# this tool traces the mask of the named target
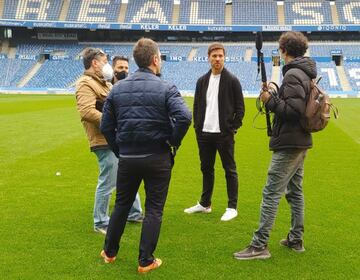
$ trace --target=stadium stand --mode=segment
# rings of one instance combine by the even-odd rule
[[[234,63],[230,63],[226,64],[227,69],[229,69],[233,74],[237,76],[241,84],[244,91],[253,91],[258,92],[261,86],[261,76],[257,74],[257,63],[255,62],[248,62],[240,61],[242,62]],[[268,77],[271,77],[272,68],[271,64],[267,63],[265,65]]]
[[[278,52],[278,46],[277,44],[273,44],[269,45],[267,44],[265,45],[264,43],[262,50],[264,57],[272,57],[272,53],[275,52],[279,53]],[[257,51],[254,45],[253,44],[251,45],[253,52],[253,56],[256,56],[257,52]]]
[[[226,56],[229,57],[243,57],[245,56],[245,52],[249,45],[227,45],[225,46],[226,52]],[[198,46],[197,52],[197,56],[202,56],[207,57],[208,55],[207,50],[208,52],[208,45],[201,45],[203,46]]]
[[[232,0],[232,12],[233,24],[245,25],[252,24],[256,25],[267,24],[274,24],[274,25],[278,24],[278,17],[277,6],[276,1],[268,0]]]
[[[192,48],[192,46],[186,45],[176,45],[160,44],[160,49],[161,53],[168,56],[179,57],[188,57]]]
[[[59,61],[53,60],[46,60],[40,69],[36,74],[24,87],[37,88],[43,88],[45,84],[47,88],[65,88],[70,87],[83,72],[83,65],[81,60],[63,60]]]
[[[348,79],[349,82],[353,90],[360,91],[360,62],[351,62],[347,63],[344,63],[344,65]]]
[[[71,58],[75,58],[79,54],[83,47],[76,42],[58,42],[56,43],[48,41],[33,41],[31,42],[27,42],[19,43],[17,47],[17,54],[22,55],[37,55],[46,53],[49,54],[56,52],[63,52],[63,55],[67,55]]]
[[[358,1],[350,1],[338,0],[335,2],[337,7],[338,15],[341,24],[360,24],[360,2]]]
[[[20,80],[25,76],[38,59],[45,59],[45,61],[37,72],[24,87],[57,88],[65,88],[70,86],[83,71],[82,62],[78,59],[83,49],[90,46],[102,48],[111,57],[115,55],[124,55],[130,58],[131,73],[137,69],[132,57],[133,43],[89,43],[42,41],[29,40],[31,41],[18,41],[16,57],[21,59],[9,59],[4,56],[0,59],[1,75],[6,78],[2,80],[1,86],[13,87],[18,85]],[[163,63],[163,79],[174,82],[181,90],[194,91],[197,78],[209,70],[207,55],[208,44],[180,44],[162,43],[160,47],[161,52],[167,56],[167,61]],[[225,45],[226,51],[226,67],[239,77],[245,91],[258,91],[260,81],[256,74],[257,67],[255,62],[256,50],[253,43],[243,43],[238,45]],[[310,45],[312,57],[326,58],[331,61],[331,50],[341,50],[344,55],[356,60],[359,50],[351,43],[336,44],[326,43],[314,43]],[[338,70],[333,62],[317,62],[318,74],[322,76],[321,86],[328,91],[341,91],[342,87],[339,79]],[[360,68],[358,64],[345,61],[344,68],[352,88],[358,90],[360,81]],[[272,71],[271,56],[278,46],[274,43],[267,43],[262,46],[266,60],[267,74],[270,80]],[[253,62],[244,61],[245,54],[250,48]],[[195,50],[192,61],[188,61],[191,50]]]
[[[67,17],[68,21],[93,22],[117,22],[120,10],[121,0],[71,0],[69,10]]]
[[[330,43],[332,44],[326,43],[318,43],[316,44],[311,44],[309,45],[310,51],[312,57],[330,57],[332,51],[336,51],[340,50],[344,56],[358,56],[360,52],[360,44],[356,43],[347,44],[338,44]],[[355,44],[356,47],[354,47],[354,44]]]
[[[325,89],[331,91],[342,91],[342,89],[339,80],[338,73],[337,75],[335,64],[332,62],[317,62],[317,68],[318,76],[322,76],[322,78],[320,82],[320,86]]]
[[[164,62],[162,68],[163,75],[163,79],[170,82],[175,84],[180,90],[185,91],[194,91],[197,79],[202,75],[206,73],[209,69],[208,63],[197,63],[186,61],[181,61],[179,62]]]
[[[135,1],[129,1],[127,10],[125,18],[125,22],[130,23],[152,23],[171,24],[172,22],[173,5],[173,1],[163,0],[155,0],[157,1],[149,0],[137,0]]]
[[[284,10],[285,14],[285,18],[286,24],[299,25],[313,25],[328,24],[332,24],[332,20],[331,11],[330,5],[328,1],[321,0],[313,1],[302,1],[288,0],[284,2],[285,8]]]
[[[134,44],[129,45],[131,44],[100,44],[93,43],[89,44],[83,45],[83,49],[90,46],[102,49],[103,51],[111,57],[111,56],[120,55],[130,58],[132,57],[133,45]]]
[[[3,87],[13,87],[17,86],[17,85],[23,77],[31,68],[36,62],[35,60],[10,59],[0,59],[0,76],[2,77],[0,80],[0,86]]]
[[[189,0],[182,0],[180,6],[180,14],[179,23],[186,24],[225,24],[225,4],[224,0],[214,0],[210,1],[206,0],[199,0],[195,1]]]
[[[13,0],[7,0],[5,1],[3,17],[5,19],[30,20],[58,20],[61,10],[63,4],[63,0],[21,0],[17,1]]]

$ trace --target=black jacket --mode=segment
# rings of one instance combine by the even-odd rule
[[[191,114],[179,92],[175,86],[161,80],[152,72],[148,69],[140,69],[119,83],[116,83],[112,89],[104,105],[101,126],[101,131],[115,154],[134,155],[141,154],[160,153],[169,149],[167,142],[174,146],[179,146],[188,129],[191,122]]]
[[[245,112],[245,108],[241,85],[238,79],[226,69],[224,68],[221,74],[219,85],[218,103],[219,109],[219,123],[221,132],[226,134],[229,133],[234,133],[242,125],[242,121]],[[211,69],[209,72],[198,79],[196,86],[193,110],[194,127],[197,133],[201,133],[202,131],[205,118],[206,106],[206,97],[211,71]]]
[[[310,133],[304,131],[300,123],[300,119],[304,116],[306,105],[306,98],[310,91],[310,81],[317,76],[316,64],[313,60],[307,57],[299,57],[288,64],[284,66],[282,70],[284,77],[279,91],[279,95],[271,97],[266,104],[266,107],[275,114],[274,119],[273,131],[270,140],[270,150],[276,150],[296,148],[301,149],[312,148],[312,138]]]

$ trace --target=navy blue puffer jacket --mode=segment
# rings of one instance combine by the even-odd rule
[[[191,122],[191,114],[179,92],[175,86],[163,81],[148,69],[141,68],[125,79],[115,84],[110,93],[104,105],[101,126],[101,131],[115,154],[130,155],[160,153],[169,149],[167,142],[174,146],[179,146],[188,129]]]

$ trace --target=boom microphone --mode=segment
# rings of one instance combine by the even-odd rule
[[[256,35],[256,48],[259,52],[262,48],[263,43],[262,32],[257,32]]]
[[[261,51],[263,43],[262,33],[261,32],[257,32],[256,35],[256,41],[257,57],[257,72],[259,75],[260,71],[260,61]]]

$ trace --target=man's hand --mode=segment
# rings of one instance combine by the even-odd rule
[[[260,94],[260,100],[265,104],[268,102],[271,96],[269,92],[265,90],[262,90]]]

